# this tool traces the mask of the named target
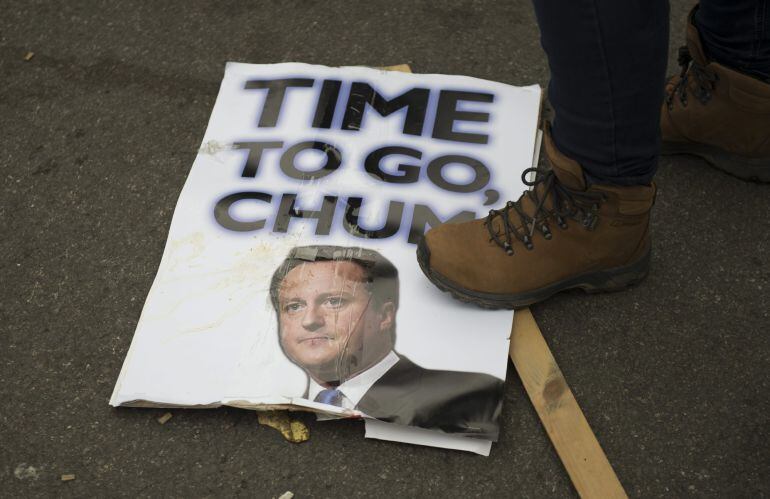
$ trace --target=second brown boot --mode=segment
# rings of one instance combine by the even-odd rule
[[[552,169],[540,173],[532,190],[525,192],[518,201],[508,203],[501,210],[493,210],[486,218],[464,223],[447,223],[428,231],[418,245],[417,256],[423,272],[436,286],[457,298],[485,308],[517,308],[541,301],[563,290],[578,288],[591,292],[621,290],[640,281],[647,275],[650,257],[649,215],[655,195],[655,185],[628,186],[587,185],[580,164],[558,152],[546,126],[545,152]]]
[[[681,74],[672,78],[666,86],[666,101],[662,107],[661,128],[663,143],[662,154],[691,154],[699,156],[714,166],[742,179],[766,182],[770,182],[770,84],[707,59],[693,18],[697,9],[697,5],[687,18],[687,46],[680,49]]]

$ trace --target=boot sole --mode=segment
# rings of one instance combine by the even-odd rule
[[[641,282],[648,275],[650,263],[650,249],[640,259],[628,265],[599,271],[590,272],[563,280],[529,292],[514,294],[504,294],[486,293],[467,289],[452,281],[431,268],[429,264],[430,254],[424,238],[419,241],[417,249],[417,258],[421,269],[428,279],[443,292],[448,292],[453,298],[490,310],[522,308],[543,301],[557,293],[573,289],[582,289],[588,293],[613,292],[625,290]]]
[[[663,141],[661,153],[665,155],[676,155],[681,154],[694,155],[703,159],[716,168],[741,179],[761,183],[770,183],[770,158],[752,158],[733,154],[712,146],[694,143],[670,142]]]

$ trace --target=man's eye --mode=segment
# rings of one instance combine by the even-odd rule
[[[329,306],[336,308],[340,307],[345,304],[345,300],[341,297],[330,297],[326,299],[326,304]]]
[[[283,309],[287,312],[294,312],[298,311],[302,308],[302,304],[298,303],[288,303]]]

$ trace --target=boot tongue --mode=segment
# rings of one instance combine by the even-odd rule
[[[583,191],[586,189],[586,185],[582,170],[578,164],[573,162],[575,165],[560,165],[552,164],[552,168],[560,183],[566,187],[574,191]]]
[[[694,17],[699,5],[696,5],[691,11],[688,17],[686,33],[686,37],[687,47],[692,58],[699,66],[706,66],[709,62],[703,49],[699,33],[694,23]]]
[[[550,132],[550,126],[544,135],[544,140],[546,155],[553,171],[560,183],[571,190],[582,191],[586,190],[586,184],[582,169],[578,163],[564,155],[557,149]]]

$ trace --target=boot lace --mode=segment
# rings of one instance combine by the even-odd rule
[[[605,200],[605,195],[599,192],[574,191],[568,188],[560,182],[552,170],[540,168],[527,168],[522,174],[522,182],[531,188],[543,183],[542,198],[537,188],[525,191],[518,201],[508,201],[503,209],[490,211],[484,222],[490,235],[490,242],[494,242],[510,256],[514,255],[513,244],[514,240],[520,241],[528,251],[534,249],[533,236],[537,229],[547,241],[553,237],[548,221],[553,219],[561,230],[568,229],[567,219],[579,221],[586,230],[593,230],[598,222],[598,212],[600,204]],[[532,215],[525,213],[521,200],[527,195],[535,205]],[[502,232],[491,222],[500,217]],[[544,205],[549,196],[552,200],[552,209],[547,209]],[[535,179],[531,181],[527,180],[528,173],[536,173]],[[517,217],[519,223],[514,223]]]
[[[678,97],[682,105],[686,107],[688,103],[688,95],[687,97],[688,83],[691,77],[694,84],[691,90],[694,96],[704,105],[711,99],[713,91],[719,78],[717,74],[701,65],[693,59],[687,46],[679,47],[678,62],[681,68],[680,78],[674,87],[666,96],[666,102],[669,110],[673,109],[674,98]]]

